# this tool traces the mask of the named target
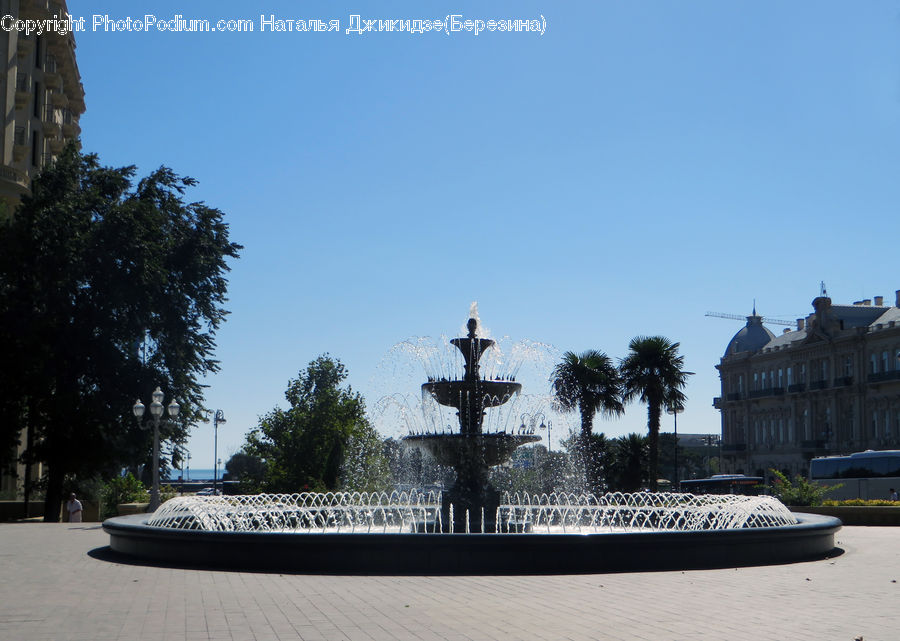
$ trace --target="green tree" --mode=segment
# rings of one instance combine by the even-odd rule
[[[264,479],[266,467],[265,462],[257,456],[251,455],[241,449],[232,455],[225,463],[225,473],[222,481],[240,481],[242,492],[251,493],[259,491]]]
[[[611,488],[617,491],[626,492],[636,492],[642,488],[648,477],[648,439],[640,434],[632,433],[621,437],[611,442],[611,460],[609,479]]]
[[[163,424],[162,439],[180,439],[202,410],[201,377],[219,368],[213,357],[215,332],[225,316],[227,258],[236,258],[241,247],[229,241],[222,212],[201,203],[185,203],[183,195],[196,182],[162,167],[134,185],[135,167],[112,168],[101,166],[96,155],[83,155],[72,144],[32,182],[32,196],[26,196],[12,218],[0,223],[0,399],[0,453],[24,430],[29,435],[23,461],[46,463],[45,519],[57,520],[65,478],[108,477],[124,464],[136,465],[150,459],[152,431],[138,430],[130,410],[136,398],[148,399],[156,385],[183,406],[179,422]]]
[[[365,404],[361,395],[341,386],[347,375],[346,368],[340,361],[325,354],[312,361],[288,386],[285,395],[290,407],[286,410],[276,408],[260,419],[259,425],[248,434],[244,451],[265,461],[266,471],[263,489],[273,492],[328,491],[343,489],[374,489],[381,483],[375,478],[383,472],[387,475],[387,465],[382,453],[381,443],[365,416]],[[347,482],[342,484],[342,471]]]
[[[631,340],[628,353],[620,364],[620,370],[623,381],[623,399],[627,402],[637,399],[647,404],[648,412],[649,458],[649,484],[651,491],[657,491],[659,437],[661,414],[664,407],[682,407],[686,399],[682,391],[686,384],[688,373],[683,370],[684,360],[678,353],[679,343],[674,343],[662,336],[644,337],[640,336]]]
[[[622,383],[619,372],[605,353],[594,350],[588,350],[579,355],[569,351],[564,354],[562,360],[554,369],[551,375],[551,385],[556,405],[563,411],[578,411],[582,420],[578,446],[582,454],[586,485],[592,491],[599,489],[601,466],[599,459],[602,453],[592,446],[597,444],[591,439],[594,417],[598,412],[605,416],[612,417],[621,415],[624,410],[622,399]]]

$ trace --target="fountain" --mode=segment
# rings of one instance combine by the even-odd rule
[[[467,322],[468,335],[450,341],[462,354],[465,366],[461,378],[431,377],[422,386],[422,395],[457,411],[459,432],[412,434],[403,439],[407,445],[424,450],[457,473],[454,485],[443,492],[339,493],[174,497],[152,514],[117,517],[103,522],[113,551],[148,562],[285,571],[424,573],[461,572],[574,572],[719,567],[791,562],[825,557],[834,550],[834,533],[842,526],[836,518],[792,513],[772,496],[698,496],[677,493],[500,495],[489,483],[489,469],[510,459],[517,447],[541,440],[533,435],[485,428],[486,413],[507,403],[523,387],[511,377],[481,375],[480,358],[495,342],[477,335],[478,325],[474,318]]]
[[[483,422],[487,409],[505,404],[515,394],[520,392],[522,385],[514,381],[490,380],[481,376],[479,363],[484,352],[494,344],[493,340],[476,337],[477,319],[471,318],[467,322],[468,336],[463,338],[454,338],[450,342],[462,352],[465,364],[463,378],[454,380],[434,380],[422,384],[423,394],[428,394],[441,405],[456,408],[459,422],[459,433],[411,435],[404,438],[405,444],[422,449],[436,459],[439,464],[451,467],[456,471],[456,481],[453,487],[442,494],[442,522],[444,531],[463,531],[496,532],[496,516],[500,503],[499,493],[491,486],[488,476],[490,467],[499,465],[509,460],[515,449],[522,445],[541,440],[537,436],[526,434],[510,434],[505,432],[483,433]],[[427,529],[429,524],[424,522],[419,525],[419,529]]]

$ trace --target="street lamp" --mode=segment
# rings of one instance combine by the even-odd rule
[[[217,456],[217,432],[218,426],[221,422],[223,424],[227,422],[224,416],[223,410],[219,409],[215,411],[214,420],[214,460],[215,461],[213,494],[217,496],[217,481],[219,460]]]
[[[684,412],[684,406],[679,404],[667,408],[666,410],[668,414],[673,415],[674,419],[674,427],[675,449],[674,459],[675,467],[675,490],[678,491],[680,482],[679,478],[678,459],[678,445],[677,422],[677,414]]]
[[[159,490],[159,426],[163,413],[163,405],[164,395],[158,386],[152,394],[152,401],[150,405],[150,411],[153,428],[153,479],[149,509],[153,513],[160,505]],[[138,398],[133,407],[133,413],[136,418],[141,429],[149,429],[149,422],[142,424],[141,420],[145,412],[145,407]],[[174,420],[180,412],[180,408],[174,398],[166,408],[170,419]]]

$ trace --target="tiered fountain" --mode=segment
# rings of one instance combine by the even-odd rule
[[[103,522],[113,551],[153,563],[332,572],[566,572],[738,566],[819,558],[832,552],[839,521],[831,517],[793,513],[771,496],[706,496],[641,492],[633,494],[581,495],[567,494],[499,496],[488,480],[489,469],[508,460],[518,446],[540,439],[532,435],[484,431],[486,411],[501,406],[522,389],[519,382],[482,377],[479,366],[481,357],[494,341],[476,336],[477,321],[469,319],[467,337],[452,340],[465,359],[463,378],[430,380],[422,386],[423,394],[458,412],[459,432],[408,436],[405,443],[426,450],[441,463],[456,469],[455,485],[441,494],[411,492],[262,494],[242,496],[182,496],[167,501],[153,514],[121,516]]]
[[[456,481],[453,487],[442,494],[442,522],[443,532],[496,532],[496,517],[500,501],[499,493],[491,485],[488,478],[490,467],[502,464],[510,459],[515,449],[522,445],[540,440],[538,436],[502,432],[490,433],[482,432],[486,409],[503,405],[521,391],[521,384],[513,381],[482,379],[479,364],[483,353],[494,344],[493,340],[476,337],[477,319],[471,318],[467,322],[468,336],[450,340],[462,353],[465,365],[462,379],[429,381],[422,385],[422,391],[441,405],[456,408],[459,422],[459,433],[414,435],[404,438],[405,444],[425,450],[441,464],[456,469]],[[423,523],[421,528],[427,528],[429,524]]]

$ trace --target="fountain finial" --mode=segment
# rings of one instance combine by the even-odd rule
[[[470,318],[467,323],[468,334],[468,338],[476,338],[476,332],[478,321],[474,318]]]

